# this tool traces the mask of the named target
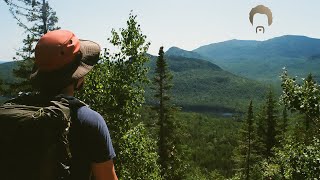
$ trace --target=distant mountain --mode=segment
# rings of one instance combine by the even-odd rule
[[[0,59],[0,64],[7,62],[9,61],[1,60]]]
[[[187,110],[201,112],[233,112],[236,110],[244,110],[247,106],[250,99],[252,99],[260,101],[264,95],[267,88],[259,82],[237,76],[222,69],[218,66],[210,62],[203,60],[178,56],[165,56],[169,65],[169,67],[173,74],[173,84],[174,84],[172,93],[173,101],[177,105],[182,106],[184,110]],[[153,71],[156,65],[156,57],[152,56],[149,66],[152,71],[150,73],[150,77],[155,76]],[[147,100],[152,104],[151,90],[147,89]]]
[[[13,73],[12,74],[13,70],[13,69],[17,68],[18,64],[17,61],[9,61],[11,62],[7,62],[0,64],[0,78],[6,82],[11,82],[15,81],[14,78],[15,80]]]
[[[179,56],[188,58],[203,59],[205,58],[201,56],[201,55],[197,53],[192,51],[188,51],[181,49],[177,47],[172,47],[168,49],[165,53],[165,55],[170,56]]]
[[[302,77],[306,76],[310,72],[316,76],[320,76],[320,39],[316,39],[303,36],[299,36],[287,35],[288,36],[283,36],[264,41],[260,41],[232,40],[219,43],[216,43],[200,47],[192,51],[199,54],[207,60],[215,63],[224,69],[233,73],[253,79],[262,80],[274,81],[279,79],[278,76],[281,72],[284,66],[288,69],[290,74]]]

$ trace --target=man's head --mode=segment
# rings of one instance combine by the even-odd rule
[[[69,85],[74,83],[83,78],[93,67],[97,63],[99,59],[100,50],[100,46],[96,43],[88,40],[79,40],[72,32],[65,30],[54,30],[56,31],[51,31],[41,37],[36,46],[35,51],[35,63],[33,72],[30,77],[34,87],[42,92],[53,93],[58,93],[62,89]]]
[[[252,25],[253,25],[254,21],[254,17],[257,13],[266,15],[268,19],[268,25],[270,26],[272,24],[273,20],[273,18],[271,10],[267,7],[263,5],[259,5],[257,6],[250,11],[249,15],[249,19]],[[256,28],[256,32],[261,31],[263,30],[263,34],[264,32],[264,27],[262,26],[257,26]]]

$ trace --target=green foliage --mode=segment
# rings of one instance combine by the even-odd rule
[[[320,177],[320,149],[319,130],[317,126],[319,115],[319,110],[318,106],[319,100],[319,87],[313,80],[312,76],[310,75],[304,80],[302,85],[296,83],[296,80],[288,76],[287,71],[284,71],[281,77],[282,79],[282,85],[283,91],[282,100],[289,110],[298,112],[306,117],[305,119],[297,116],[298,123],[294,123],[293,130],[287,131],[281,142],[281,146],[275,149],[275,156],[267,162],[264,162],[264,176],[269,178],[278,179],[316,179]],[[303,128],[299,125],[303,122]],[[284,117],[286,116],[284,112]]]
[[[319,109],[320,103],[320,90],[319,86],[313,79],[312,75],[310,73],[306,79],[303,79],[303,84],[301,85],[297,83],[295,79],[289,77],[287,71],[284,71],[282,75],[281,74],[282,83],[281,85],[283,89],[282,101],[284,102],[291,111],[298,111],[306,116],[305,123],[305,127],[307,131],[314,125],[319,127],[319,117],[320,113]]]
[[[279,156],[282,163],[284,171],[284,176],[288,179],[314,179],[320,177],[320,140],[316,138],[309,144],[292,142],[288,142],[282,150],[278,152],[278,158]]]
[[[200,171],[202,170],[198,167],[193,167],[193,170],[192,168],[190,173],[189,171],[189,176],[187,176],[186,180],[196,180],[194,179],[201,180],[207,180],[207,178],[205,174]]]
[[[262,177],[264,177],[266,179],[272,179],[279,180],[284,179],[282,170],[280,165],[276,163],[272,162],[274,161],[274,158],[270,158],[272,159],[266,160],[266,159],[261,162],[261,167]]]
[[[265,168],[267,170],[265,173],[265,177],[271,177],[275,179],[292,179],[296,180],[305,179],[316,179],[320,177],[320,141],[318,138],[314,138],[311,142],[307,144],[303,142],[297,142],[296,139],[292,136],[287,138],[283,148],[279,149],[276,153],[276,157],[272,159],[271,163],[267,164]]]
[[[119,179],[151,179],[149,178],[159,179],[159,168],[156,162],[158,157],[155,151],[155,145],[145,132],[143,126],[139,125],[140,117],[139,111],[144,101],[144,94],[143,85],[148,81],[146,77],[147,69],[144,65],[148,60],[146,53],[150,43],[146,41],[146,36],[142,34],[140,27],[136,20],[136,16],[130,14],[126,28],[121,28],[119,32],[112,30],[112,36],[109,40],[115,47],[119,51],[110,54],[108,49],[106,50],[102,59],[92,72],[86,76],[86,82],[82,91],[78,94],[79,98],[83,100],[87,103],[94,109],[101,113],[105,119],[109,127],[112,137],[115,150],[118,155],[116,163],[116,168]]]
[[[225,177],[220,174],[217,170],[213,170],[215,171],[211,171],[209,175],[209,179],[220,180],[225,180]]]
[[[10,88],[11,94],[22,91],[24,92],[33,90],[30,83],[28,79],[32,71],[36,43],[40,38],[44,34],[51,30],[60,29],[56,26],[58,19],[56,13],[49,5],[48,0],[20,0],[18,1],[8,0],[4,2],[6,2],[13,17],[17,22],[18,25],[24,29],[26,34],[26,38],[22,40],[23,46],[16,53],[16,57],[12,58],[15,60],[18,60],[18,68],[13,70],[15,76],[21,80],[12,83]]]
[[[126,157],[129,161],[121,164],[123,165],[121,175],[121,179],[144,180],[142,179],[149,180],[160,180],[160,173],[159,175],[160,170],[158,166],[156,161],[157,153],[155,147],[155,141],[149,138],[147,134],[143,124],[139,122],[139,124],[125,133],[117,143],[119,144],[123,150],[118,153],[118,157]]]
[[[184,179],[209,179],[207,180],[215,179],[213,175],[224,177],[223,179],[229,178],[234,174],[235,164],[232,158],[235,146],[237,146],[238,132],[240,126],[240,122],[227,118],[216,117],[203,114],[184,112],[177,112],[175,116],[175,120],[179,125],[176,130],[176,134],[180,135],[181,141],[176,144],[182,151],[183,157],[181,158],[183,167],[185,174]],[[150,134],[157,140],[157,131],[154,127],[157,121],[154,115],[154,111],[148,106],[143,108],[142,118],[145,123]]]
[[[189,175],[185,178],[183,179],[188,180],[193,180],[197,179],[198,180],[223,180],[227,179],[216,170],[210,171],[212,172],[203,173],[199,167],[193,167],[193,169],[190,169]]]
[[[218,172],[225,177],[230,177],[234,174],[233,169],[235,168],[235,164],[231,158],[233,154],[234,149],[237,144],[237,136],[239,128],[239,122],[230,119],[213,117],[201,114],[189,113],[177,113],[177,119],[183,125],[181,126],[185,128],[182,133],[185,133],[184,138],[181,143],[189,148],[185,148],[185,156],[188,157],[190,166],[187,171],[187,179],[194,176],[194,173],[205,177],[208,179],[210,179],[208,175],[213,171]],[[193,172],[199,166],[199,172]]]

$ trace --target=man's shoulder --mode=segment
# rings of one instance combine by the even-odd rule
[[[77,112],[77,117],[81,124],[85,125],[94,126],[101,126],[101,124],[105,124],[105,122],[103,118],[100,113],[97,112],[93,110],[87,106],[83,106],[79,108]]]

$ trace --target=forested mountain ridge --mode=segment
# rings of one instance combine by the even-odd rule
[[[320,67],[320,39],[311,38],[304,36],[288,35],[274,38],[264,41],[242,40],[231,40],[202,46],[192,51],[201,55],[205,59],[218,65],[229,72],[252,79],[267,81],[279,81],[278,75],[282,72],[282,67],[286,67],[293,76],[304,77],[310,72],[315,75],[315,79],[319,79],[320,74],[318,70]]]
[[[178,56],[165,56],[170,69],[173,75],[173,84],[174,84],[172,92],[173,102],[178,105],[183,107],[184,110],[189,110],[199,112],[223,113],[230,112],[232,113],[239,110],[243,110],[243,105],[248,103],[248,99],[254,99],[260,101],[266,91],[266,86],[259,82],[237,76],[220,68],[220,67],[210,62],[201,59],[189,58]],[[150,73],[150,77],[153,77],[153,72],[155,65],[156,56],[151,56],[149,65],[151,70]],[[147,101],[152,102],[151,93],[149,89],[147,89]]]

